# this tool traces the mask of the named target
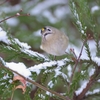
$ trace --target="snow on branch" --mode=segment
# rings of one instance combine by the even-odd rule
[[[5,62],[0,56],[0,61],[3,67],[7,69],[20,76],[25,79],[27,79],[25,80],[33,84],[41,89],[42,89],[47,92],[47,91],[50,92],[50,93],[55,95],[64,100],[70,100],[68,99],[66,98],[68,97],[64,97],[63,95],[61,95],[58,93],[54,91],[50,90],[47,88],[43,86],[38,83],[33,81],[30,77],[31,75],[31,71],[22,63],[15,63],[13,62],[9,63]]]
[[[52,69],[51,73],[52,72],[54,71],[55,73],[55,77],[54,75],[55,78],[59,76],[63,76],[61,77],[66,80],[68,83],[68,80],[67,75],[62,72],[61,71],[62,66],[66,65],[66,64],[68,61],[68,59],[58,60],[60,61],[54,61],[46,62],[36,65],[29,67],[31,68],[27,68],[27,66],[26,66],[21,62],[17,63],[11,62],[5,62],[0,56],[0,62],[6,67],[14,71],[18,72],[18,73],[26,78],[30,77],[31,76],[32,76],[31,72],[35,72],[38,76],[40,74],[41,70],[43,70],[44,69],[46,74],[47,70],[49,71],[50,71],[50,69],[48,70],[48,68],[56,66],[56,68]]]
[[[19,49],[21,53],[23,53],[29,56],[34,58],[35,57],[40,60],[40,59],[44,61],[48,61],[48,59],[44,56],[43,55],[29,49],[31,48],[27,43],[21,42],[17,39],[16,38],[12,38],[7,36],[7,32],[3,31],[1,27],[0,28],[0,41],[8,45],[4,46],[9,50],[12,50],[16,52],[20,52],[17,50],[13,47],[11,46],[15,46],[13,45],[18,46],[18,50]]]
[[[44,73],[49,73],[47,72],[52,73],[54,72],[54,78],[60,77],[59,76],[67,82],[69,82],[68,76],[64,73],[61,71],[62,67],[64,66],[69,62],[71,62],[66,58],[61,60],[55,61],[45,62],[37,65],[31,66],[29,69],[30,71],[36,73],[38,76],[43,69],[44,71]]]
[[[84,96],[85,98],[86,92],[87,94],[87,95],[91,93],[89,92],[88,91],[95,82],[99,79],[100,71],[100,66],[97,66],[97,68],[93,73],[95,74],[92,74],[89,78],[89,80],[86,80],[81,86],[77,91],[76,89],[73,99],[76,100],[81,100]],[[96,90],[96,92],[97,92],[97,91]]]
[[[11,43],[17,45],[18,45],[18,46],[20,50],[20,52],[24,53],[25,54],[26,54],[31,57],[35,57],[39,59],[41,59],[45,61],[48,61],[48,59],[44,56],[43,55],[29,49],[32,48],[26,43],[21,42],[17,39],[16,38],[12,40]]]
[[[87,29],[86,25],[84,28],[83,26],[78,13],[76,9],[75,3],[73,2],[72,1],[72,6],[73,14],[76,20],[76,24],[77,24],[79,28],[81,33],[84,34],[85,34],[85,30]],[[74,9],[74,10],[73,11],[73,9]]]
[[[100,10],[100,7],[97,5],[93,6],[91,9],[91,13],[95,13],[96,11]]]
[[[85,89],[89,81],[87,80],[83,82],[84,83],[80,85],[82,86],[77,90],[76,89],[75,93],[77,96],[81,94],[83,90],[84,89]]]
[[[10,40],[9,40],[6,32],[2,30],[1,26],[0,29],[0,41],[5,42],[3,43],[9,44],[10,42]]]
[[[100,65],[100,57],[92,57],[92,59],[99,67]]]
[[[21,75],[27,78],[27,77],[31,76],[31,73],[23,63],[19,62],[20,63],[9,62],[9,63],[4,61],[0,56],[0,61],[2,64],[4,66],[12,70],[17,72]]]
[[[87,97],[88,96],[98,94],[100,93],[100,88],[96,89],[92,90],[94,91],[88,91],[85,96]]]

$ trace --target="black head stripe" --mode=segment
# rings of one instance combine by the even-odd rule
[[[44,37],[48,35],[48,34],[52,34],[50,33],[46,33],[45,32]]]

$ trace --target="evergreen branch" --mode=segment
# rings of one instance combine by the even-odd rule
[[[94,34],[94,39],[96,43],[96,50],[97,48],[96,55],[99,56],[100,56],[100,42],[99,37],[100,35],[97,33]]]
[[[84,99],[87,99],[92,98],[96,96],[100,97],[100,89],[95,89],[92,91],[88,91],[85,96]]]
[[[51,92],[50,93],[55,95],[64,100],[71,100],[67,97],[63,96],[56,92],[52,90],[50,90],[47,88],[43,86],[36,82],[35,82],[29,78],[27,78],[24,76],[20,74],[16,71],[13,70],[6,66],[6,62],[1,58],[0,57],[0,61],[3,67],[11,71],[12,72],[13,72],[22,77],[29,82],[33,84],[39,88],[45,91]]]
[[[23,55],[23,57],[32,59],[33,60],[42,61],[40,62],[49,61],[48,59],[43,56],[43,55],[31,50],[28,48],[27,48],[23,45],[24,43],[19,41],[17,38],[17,42],[15,38],[14,39],[10,38],[10,44],[5,44],[7,43],[1,42],[0,46],[1,44],[2,46],[1,50],[2,48],[6,50],[4,51],[9,51],[14,52],[14,53],[19,55],[19,56]]]
[[[1,27],[0,31],[1,33],[0,34],[2,34],[0,38],[0,42],[1,44],[0,45],[4,45],[2,47],[7,50],[10,51],[12,51],[20,55],[20,54],[24,54],[26,57],[33,58],[33,61],[35,59],[42,62],[45,61],[49,61],[46,57],[45,59],[45,55],[44,57],[43,55],[36,52],[30,50],[30,46],[26,43],[20,42],[18,39],[14,38],[13,39],[10,35],[8,38],[7,33],[8,32],[3,31]]]
[[[56,61],[52,61],[41,63],[37,65],[32,66],[29,68],[27,69],[31,70],[31,71],[36,73],[37,69],[38,70],[38,74],[43,70],[46,72],[44,73],[48,72],[46,73],[50,72],[52,73],[53,72],[58,73],[56,72],[60,71],[60,76],[62,73],[60,70],[61,70],[62,66],[66,66],[66,63],[68,65],[73,63],[73,61],[71,61],[65,58],[65,59],[60,60]],[[62,77],[65,76],[67,77],[64,73]],[[55,75],[58,76],[58,75],[59,74]],[[47,69],[46,71],[44,70]],[[61,65],[60,66],[60,64],[61,64]]]
[[[92,65],[96,67],[97,69],[98,65],[98,64],[92,60],[91,61],[89,60],[83,59],[85,60],[81,59],[81,61],[80,59],[81,63],[84,63]]]
[[[100,75],[100,67],[99,65],[95,72],[89,79],[89,81],[86,86],[79,95],[76,95],[74,92],[74,95],[73,100],[82,100],[85,96],[85,95],[90,88],[97,80]]]
[[[76,21],[76,24],[79,30],[82,34],[82,38],[85,40],[83,41],[87,40],[87,36],[86,32],[85,32],[87,28],[84,24],[84,22],[81,18],[80,12],[79,14],[76,7],[76,6],[74,2],[75,1],[71,1],[71,6],[74,17]],[[89,49],[89,45],[86,43],[85,45],[87,53],[88,56],[91,61],[91,54]],[[89,8],[87,6],[84,2],[87,2],[85,1],[83,2],[84,1],[81,1],[85,4],[84,5],[87,7],[83,9]],[[86,13],[87,14],[89,11],[86,12]],[[80,2],[80,1],[79,0],[79,2]]]
[[[85,32],[87,28],[88,27],[84,26],[84,23],[83,23],[79,13],[78,12],[74,1],[72,0],[70,2],[70,6],[74,17],[76,21],[76,24],[80,32],[80,34],[81,32],[83,37],[87,35],[86,34]]]
[[[86,42],[85,46],[87,54],[91,62],[92,59],[91,58],[91,53],[89,47],[89,46]]]

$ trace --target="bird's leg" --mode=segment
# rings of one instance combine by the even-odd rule
[[[53,55],[49,55],[49,58],[53,60],[58,60],[55,58],[57,57]]]

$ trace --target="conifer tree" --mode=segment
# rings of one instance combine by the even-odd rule
[[[100,3],[98,0],[98,6],[96,6],[96,9],[91,8],[89,4],[91,4],[86,0],[69,0],[69,4],[72,16],[72,23],[74,26],[78,31],[80,35],[80,39],[78,40],[80,43],[80,48],[69,43],[69,47],[67,51],[67,54],[61,58],[53,59],[53,57],[49,56],[48,57],[41,53],[39,53],[35,50],[32,50],[32,48],[26,41],[26,43],[18,38],[14,37],[10,31],[9,32],[9,27],[6,22],[7,20],[18,17],[20,20],[28,22],[25,19],[26,19],[30,22],[33,17],[33,15],[31,19],[31,15],[27,13],[24,13],[21,9],[18,13],[13,14],[9,17],[4,16],[3,18],[1,15],[2,20],[0,22],[0,55],[0,99],[3,100],[14,100],[14,96],[16,91],[20,89],[24,100],[95,100],[93,99],[99,100],[100,96],[100,42],[100,27],[99,29],[100,24],[98,20],[99,20],[100,14],[96,13],[100,11]],[[35,62],[31,66],[27,64],[27,63],[23,60]],[[42,25],[42,23],[46,22],[44,25],[48,23],[47,21],[41,22],[36,21],[36,24]],[[29,22],[27,26],[31,29]],[[38,15],[38,20],[42,19]],[[25,39],[27,39],[28,35],[26,35]],[[36,42],[34,38],[35,44]],[[92,50],[91,48],[93,48],[93,52]]]

